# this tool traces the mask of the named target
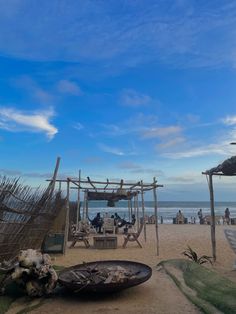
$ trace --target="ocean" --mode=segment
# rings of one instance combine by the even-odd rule
[[[173,223],[173,218],[176,217],[177,210],[181,210],[185,218],[188,218],[189,223],[191,221],[191,217],[195,217],[197,223],[198,219],[197,213],[200,208],[202,208],[203,216],[210,215],[210,202],[202,201],[184,202],[186,201],[159,201],[158,204],[158,216],[160,221],[161,215],[163,219],[163,223]],[[90,218],[94,217],[97,212],[100,212],[102,217],[106,213],[111,214],[118,213],[120,217],[129,220],[129,215],[127,203],[126,201],[120,201],[116,203],[115,207],[107,207],[106,202],[102,201],[89,201],[89,216]],[[223,216],[226,207],[228,207],[230,211],[230,218],[236,218],[236,202],[215,202],[215,214],[218,215]],[[154,201],[145,201],[145,213],[150,216],[154,214]],[[140,215],[141,217],[141,203],[139,203],[139,207]],[[82,204],[81,208],[84,206]]]

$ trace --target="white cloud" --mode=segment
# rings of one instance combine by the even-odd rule
[[[143,138],[147,139],[152,138],[160,138],[167,137],[167,136],[179,134],[182,130],[183,129],[179,126],[169,126],[167,127],[158,127],[147,129],[143,132],[142,137]]]
[[[164,153],[163,156],[174,159],[189,158],[203,156],[215,154],[216,155],[220,155],[224,156],[235,155],[235,150],[230,144],[229,146],[230,142],[231,141],[228,140],[224,141],[219,141],[219,143],[214,144],[204,145],[194,148],[190,148],[187,150],[181,149],[181,151],[176,152]]]
[[[236,116],[228,116],[222,120],[224,124],[231,126],[232,125],[236,125]]]
[[[80,87],[74,82],[67,80],[60,80],[57,85],[58,91],[62,93],[65,93],[73,95],[78,96],[82,94]]]
[[[124,156],[126,154],[123,151],[118,148],[112,147],[109,146],[101,143],[99,143],[98,146],[102,151],[113,154],[114,155],[120,156]]]
[[[150,96],[143,94],[131,89],[126,89],[122,91],[120,95],[120,101],[122,105],[133,107],[146,106],[152,103],[152,99]]]
[[[58,131],[56,127],[50,123],[50,119],[54,116],[53,110],[44,111],[40,112],[30,112],[30,113],[17,110],[17,109],[12,108],[0,107],[0,128],[10,131],[16,132],[23,131],[34,132],[38,132],[45,133],[48,138],[52,139]]]
[[[236,142],[236,116],[228,116],[220,120],[213,123],[198,124],[194,127],[199,127],[199,125],[206,128],[206,132],[207,136],[201,138],[201,142],[191,139],[191,133],[188,134],[189,141],[181,136],[173,137],[173,144],[171,139],[167,138],[166,142],[161,143],[157,145],[157,148],[166,150],[161,154],[165,157],[176,159],[187,158],[191,158],[210,155],[217,155],[226,156],[235,155],[236,151],[234,146],[230,145],[231,142]],[[189,126],[186,130],[194,128],[193,126]],[[212,130],[214,130],[214,137],[212,137]],[[217,128],[215,131],[215,126],[217,123]],[[214,129],[210,128],[214,127]]]

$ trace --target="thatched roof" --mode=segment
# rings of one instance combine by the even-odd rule
[[[210,169],[205,172],[207,174],[216,174],[221,173],[225,175],[235,175],[236,173],[236,156],[232,156],[231,158],[227,159],[222,163],[220,164],[216,167]]]

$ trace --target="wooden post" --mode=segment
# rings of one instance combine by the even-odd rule
[[[156,234],[156,238],[157,244],[156,242],[157,248],[157,256],[159,256],[159,243],[158,226],[158,219],[157,204],[157,200],[156,183],[156,179],[154,176],[153,180],[154,186],[153,192],[154,200],[154,204],[155,220],[155,226]]]
[[[78,225],[80,219],[81,220],[80,205],[80,187],[79,187],[78,188],[77,204],[76,219],[76,229],[78,229]],[[81,170],[79,170],[79,185],[80,186],[81,174]]]
[[[83,206],[83,221],[86,217],[86,191],[84,191],[84,195]]]
[[[49,194],[49,202],[50,204],[50,200],[53,194],[56,182],[56,179],[60,163],[60,157],[57,157],[56,165],[55,167],[53,176],[51,180],[47,189],[47,190]]]
[[[131,205],[131,200],[128,199],[128,209],[129,217],[129,221],[131,221],[131,208],[130,203]]]
[[[139,231],[140,222],[139,215],[139,203],[138,192],[136,196],[137,211],[137,227]]]
[[[215,229],[215,219],[214,202],[214,196],[213,185],[212,174],[209,174],[209,185],[210,197],[211,215],[211,236],[212,248],[212,252],[213,260],[216,261],[216,246]]]
[[[86,190],[85,195],[85,219],[88,219],[88,190]]]
[[[69,230],[69,205],[70,199],[69,201],[70,195],[70,181],[68,177],[67,182],[67,188],[66,205],[66,215],[65,224],[64,239],[63,254],[65,254],[66,253],[67,245]]]
[[[145,211],[144,196],[143,185],[143,181],[141,181],[141,191],[142,207],[143,222],[144,224],[144,235],[145,243],[147,239],[146,234],[146,226]]]
[[[88,191],[86,191],[86,208],[85,206],[86,210],[86,219],[88,219]]]
[[[131,216],[130,222],[131,221],[133,212],[134,205],[133,202],[134,202],[133,197],[131,197],[130,202]]]

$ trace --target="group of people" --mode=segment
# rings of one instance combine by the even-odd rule
[[[225,212],[223,219],[223,222],[229,225],[230,223],[230,212],[228,207],[227,209],[226,207]],[[199,209],[198,214],[198,216],[200,224],[204,224],[204,219],[202,211],[202,209]]]
[[[179,224],[184,223],[184,216],[180,209],[176,215],[176,223]],[[229,226],[230,222],[230,212],[228,207],[227,209],[226,207],[225,212],[223,219],[224,223],[228,224]],[[204,224],[205,220],[203,216],[202,208],[201,210],[200,208],[197,214],[199,219],[199,223],[202,224]],[[196,222],[196,221],[195,217],[191,217],[191,223],[195,224]]]
[[[124,226],[127,228],[130,226],[134,225],[136,221],[135,215],[133,214],[132,213],[131,221],[126,221],[126,220],[121,218],[116,212],[115,214],[110,217],[114,219],[114,226],[116,226],[119,228]],[[89,221],[90,221],[92,226],[95,228],[98,233],[102,233],[102,227],[104,223],[104,219],[101,216],[100,212],[98,212],[94,218],[91,220],[90,218]],[[107,213],[105,215],[106,218],[110,218],[109,217]]]

